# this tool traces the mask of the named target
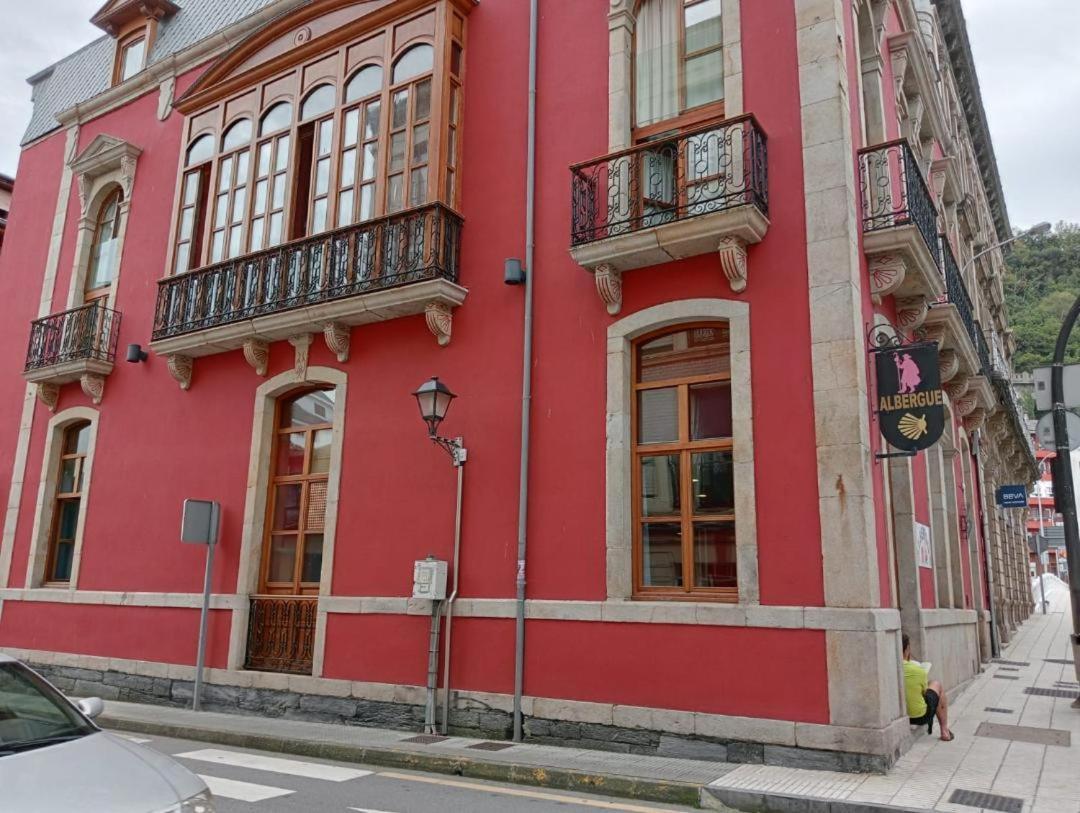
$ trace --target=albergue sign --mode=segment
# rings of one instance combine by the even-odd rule
[[[882,434],[889,444],[902,451],[915,452],[928,448],[939,440],[944,429],[944,396],[941,388],[938,361],[938,347],[936,343],[922,343],[876,351],[877,403],[879,423]]]

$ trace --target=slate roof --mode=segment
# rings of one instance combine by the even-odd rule
[[[110,86],[115,52],[115,40],[105,35],[28,79],[33,88],[33,115],[22,140],[23,145],[59,127],[58,114],[107,90]],[[158,33],[146,64],[154,65],[279,0],[178,0],[179,11],[159,24]]]

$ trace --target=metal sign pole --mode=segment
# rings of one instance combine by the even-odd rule
[[[205,660],[205,655],[209,609],[212,581],[213,563],[217,540],[219,520],[219,507],[215,502],[211,509],[211,516],[207,551],[202,604],[201,609],[197,656],[192,709],[196,711],[200,710],[201,697]]]

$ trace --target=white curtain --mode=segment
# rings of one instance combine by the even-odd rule
[[[678,115],[679,42],[681,33],[683,0],[645,0],[639,9],[635,30],[635,60],[636,126],[642,126]]]

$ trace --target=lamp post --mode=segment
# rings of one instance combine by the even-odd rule
[[[1040,583],[1042,614],[1047,615],[1047,603],[1045,593],[1045,566],[1043,562],[1043,551],[1045,547],[1045,532],[1043,510],[1043,492],[1041,485],[1047,462],[1043,460],[1038,463],[1039,479],[1036,484],[1036,490],[1038,502],[1039,524],[1038,540],[1036,545],[1037,565],[1037,573]]]
[[[979,259],[987,254],[1023,239],[1034,236],[1041,236],[1049,233],[1053,226],[1048,222],[1041,222],[1024,231],[1019,233],[1008,239],[992,245],[973,255],[965,264],[961,270],[961,275]]]
[[[458,592],[464,465],[467,459],[467,451],[464,446],[462,437],[444,438],[438,434],[438,429],[456,395],[436,376],[423,383],[414,393],[422,418],[427,426],[429,439],[448,453],[457,472],[457,482],[452,569],[452,585],[450,594],[444,603],[446,616],[443,680],[443,711],[441,732],[446,735],[448,727],[451,643],[453,608]],[[432,707],[429,725],[434,725],[434,711]],[[432,614],[439,612],[437,604]],[[437,624],[437,617],[432,621]]]

